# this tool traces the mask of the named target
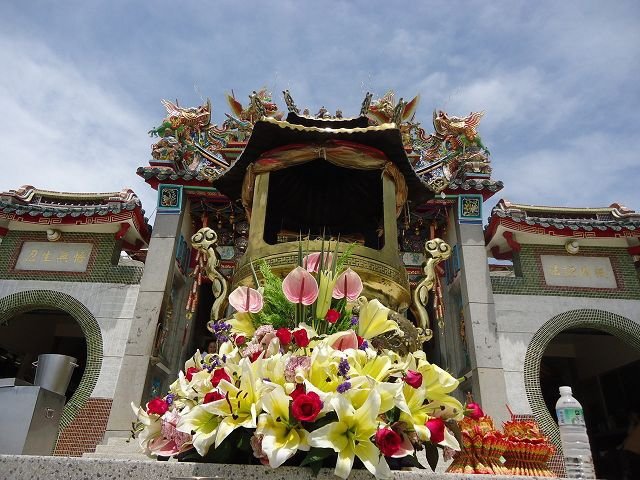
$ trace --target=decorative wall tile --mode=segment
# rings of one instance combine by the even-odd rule
[[[173,213],[180,213],[182,206],[183,186],[179,185],[161,184],[158,187],[158,197],[157,212],[158,214]]]
[[[90,256],[86,271],[78,272],[64,272],[33,270],[18,270],[14,268],[21,250],[22,243],[28,241],[46,242],[46,232],[9,231],[0,245],[0,279],[37,280],[44,281],[89,282],[123,284],[139,284],[143,270],[143,266],[121,265],[114,265],[112,261],[116,247],[116,241],[113,234],[100,234],[96,233],[88,234],[81,233],[63,232],[61,241],[80,243],[93,243],[94,247]]]
[[[462,224],[466,223],[469,224],[482,224],[482,212],[483,198],[481,194],[462,194],[458,196],[458,221]]]
[[[640,282],[632,259],[625,248],[591,247],[580,247],[580,253],[575,258],[586,256],[597,257],[606,257],[610,260],[615,277],[617,288],[591,288],[564,286],[551,286],[546,284],[541,261],[541,255],[560,255],[568,257],[574,257],[567,254],[563,246],[522,244],[520,253],[514,254],[514,270],[520,274],[514,277],[490,277],[494,294],[535,295],[544,295],[574,297],[609,298],[628,299],[636,300],[640,298]]]

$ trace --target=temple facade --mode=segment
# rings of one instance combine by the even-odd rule
[[[39,354],[58,353],[77,358],[78,364],[66,393],[67,401],[60,419],[60,432],[55,453],[61,455],[79,455],[94,448],[102,438],[114,395],[144,268],[144,255],[149,241],[150,231],[140,201],[133,191],[126,189],[119,192],[83,194],[47,191],[28,186],[0,194],[0,378],[17,378],[32,383],[36,372],[31,363],[38,360]]]
[[[585,405],[587,417],[611,413],[607,425],[590,424],[591,430],[609,434],[622,422],[604,396],[609,385],[635,395],[638,384],[614,382],[610,373],[637,366],[640,359],[640,286],[637,273],[640,253],[640,215],[619,205],[596,209],[542,207],[513,204],[501,199],[483,228],[483,204],[504,187],[491,177],[490,155],[477,132],[482,112],[459,118],[435,111],[429,133],[413,118],[419,97],[406,102],[389,93],[378,100],[367,94],[358,115],[300,112],[289,92],[284,92],[287,113],[281,112],[267,91],[253,92],[245,105],[229,95],[229,112],[223,125],[211,124],[211,103],[188,109],[165,101],[167,116],[151,133],[157,137],[148,165],[136,171],[157,193],[156,218],[151,232],[135,194],[62,194],[26,187],[2,194],[0,209],[0,322],[18,330],[28,316],[67,315],[81,327],[74,336],[86,338],[86,366],[65,411],[57,452],[76,455],[94,450],[97,442],[128,436],[134,416],[129,404],[141,404],[165,391],[196,348],[206,351],[213,338],[206,326],[230,313],[225,296],[237,285],[249,285],[256,262],[265,261],[277,273],[294,265],[300,240],[316,250],[324,241],[352,247],[350,265],[363,279],[367,296],[381,299],[406,320],[432,361],[463,380],[458,393],[462,401],[469,392],[499,424],[512,416],[533,417],[556,443],[559,437],[549,406],[557,394],[557,382],[569,382]],[[64,438],[73,422],[93,414],[102,419],[83,451],[64,450]],[[23,364],[29,360],[16,337],[1,337],[0,346]],[[618,353],[589,363],[585,352],[605,343]]]

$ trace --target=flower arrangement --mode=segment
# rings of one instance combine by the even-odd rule
[[[392,477],[388,459],[406,459],[417,467],[416,452],[426,445],[459,449],[458,442],[448,427],[452,421],[463,419],[464,406],[450,394],[458,385],[458,380],[426,359],[424,352],[418,351],[402,356],[394,351],[374,348],[372,338],[400,328],[389,316],[390,309],[377,300],[361,297],[363,286],[359,275],[345,265],[347,255],[323,250],[303,256],[300,248],[298,265],[282,281],[263,263],[260,267],[262,284],[254,271],[255,288],[240,286],[229,295],[229,302],[237,312],[230,318],[209,324],[220,343],[219,353],[203,355],[198,351],[187,362],[166,396],[150,400],[143,409],[134,407],[139,419],[136,432],[147,454],[167,456],[196,452],[207,461],[228,462],[233,454],[236,461],[240,451],[250,452],[245,463],[257,461],[275,468],[287,462],[310,466],[315,470],[326,464],[335,465],[336,476],[347,478],[355,462],[359,462],[377,478],[384,479]]]

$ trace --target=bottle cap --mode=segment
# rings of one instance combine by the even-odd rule
[[[569,386],[561,386],[560,385],[559,390],[560,395],[571,395],[572,393],[572,388]]]

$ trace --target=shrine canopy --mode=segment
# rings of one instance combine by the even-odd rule
[[[485,233],[485,242],[492,257],[498,259],[511,259],[514,252],[520,251],[520,244],[552,244],[566,245],[568,241],[577,240],[580,244],[594,246],[626,247],[631,255],[640,255],[640,214],[622,205],[615,203],[607,207],[593,208],[561,207],[538,206],[512,203],[502,198],[493,209]]]
[[[97,193],[76,193],[42,190],[26,184],[16,190],[0,193],[0,237],[4,236],[10,231],[45,231],[54,238],[61,232],[100,233],[112,233],[116,239],[122,241],[122,248],[128,252],[134,252],[147,247],[150,239],[151,228],[145,218],[140,199],[131,189],[124,189],[119,192]]]
[[[366,115],[355,118],[313,118],[290,112],[285,122],[267,117],[256,122],[245,149],[232,167],[213,182],[213,186],[231,199],[240,199],[250,212],[255,176],[261,173],[292,170],[272,177],[269,191],[286,195],[289,205],[308,205],[311,201],[325,210],[339,212],[349,208],[358,210],[364,216],[369,205],[378,205],[381,201],[380,179],[383,172],[392,179],[396,188],[396,211],[400,211],[407,200],[422,203],[434,197],[434,193],[417,176],[407,156],[399,128],[393,123],[370,126]]]

